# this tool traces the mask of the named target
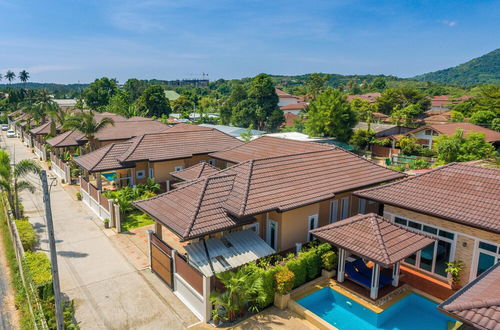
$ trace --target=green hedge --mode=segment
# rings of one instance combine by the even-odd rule
[[[33,251],[35,246],[37,242],[37,236],[36,232],[31,225],[27,219],[20,219],[22,220],[17,220],[15,221],[16,225],[22,245],[25,251]]]
[[[305,283],[307,278],[307,266],[306,262],[304,258],[298,257],[299,258],[294,258],[288,261],[285,265],[289,270],[293,272],[295,276],[294,281],[294,288],[295,288]]]
[[[53,294],[52,285],[52,278],[51,267],[50,262],[46,254],[42,252],[26,252],[24,259],[24,263],[27,274],[35,286],[37,287],[39,295],[41,299],[46,299]]]
[[[319,254],[317,249],[311,249],[304,252],[300,252],[298,259],[302,259],[305,264],[307,275],[307,279],[310,280],[314,279],[320,275],[322,267],[321,255]]]

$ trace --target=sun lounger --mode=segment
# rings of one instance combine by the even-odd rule
[[[371,278],[372,274],[372,269],[366,266],[365,262],[361,259],[356,259],[353,263],[354,267],[360,272]],[[392,278],[380,272],[379,277],[379,287],[382,287],[388,285],[392,282]]]

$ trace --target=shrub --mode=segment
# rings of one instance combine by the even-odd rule
[[[27,219],[25,218],[26,219],[16,220],[16,225],[22,245],[25,251],[33,251],[34,247],[37,242],[37,236],[35,231]]]
[[[319,276],[320,272],[321,274],[322,264],[321,257],[317,251],[317,249],[311,249],[311,250],[304,252],[299,253],[299,259],[303,259],[306,265],[307,275],[307,279],[311,280]]]
[[[77,200],[81,201],[82,200],[82,196],[80,192],[77,192],[76,195]]]
[[[321,256],[323,268],[329,271],[330,271],[336,268],[337,264],[337,254],[333,251],[328,251]]]
[[[50,262],[46,254],[42,252],[26,252],[24,260],[24,267],[29,277],[38,290],[39,297],[44,300],[50,299],[51,295],[53,295],[52,286],[52,278]]]
[[[289,260],[284,266],[294,273],[295,277],[294,278],[294,288],[299,286],[305,283],[307,276],[307,266],[304,258],[296,258]]]
[[[321,243],[323,244],[319,244],[316,249],[317,249],[318,254],[321,256],[327,252],[332,250],[332,245],[328,243]]]
[[[294,280],[295,276],[293,272],[292,272],[286,268],[284,268],[278,272],[274,275],[276,282],[276,292],[282,295],[289,293],[292,289],[294,285]]]

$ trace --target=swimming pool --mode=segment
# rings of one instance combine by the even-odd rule
[[[297,301],[298,304],[311,311],[340,330],[414,330],[427,329],[438,330],[440,329],[447,330],[449,321],[455,323],[455,320],[439,312],[436,307],[438,305],[432,301],[414,293],[410,294],[380,313],[376,313],[352,300],[329,287],[325,287]]]

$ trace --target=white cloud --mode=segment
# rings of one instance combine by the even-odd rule
[[[443,20],[440,21],[440,22],[445,25],[450,26],[448,27],[453,27],[457,25],[458,23],[457,21]]]

